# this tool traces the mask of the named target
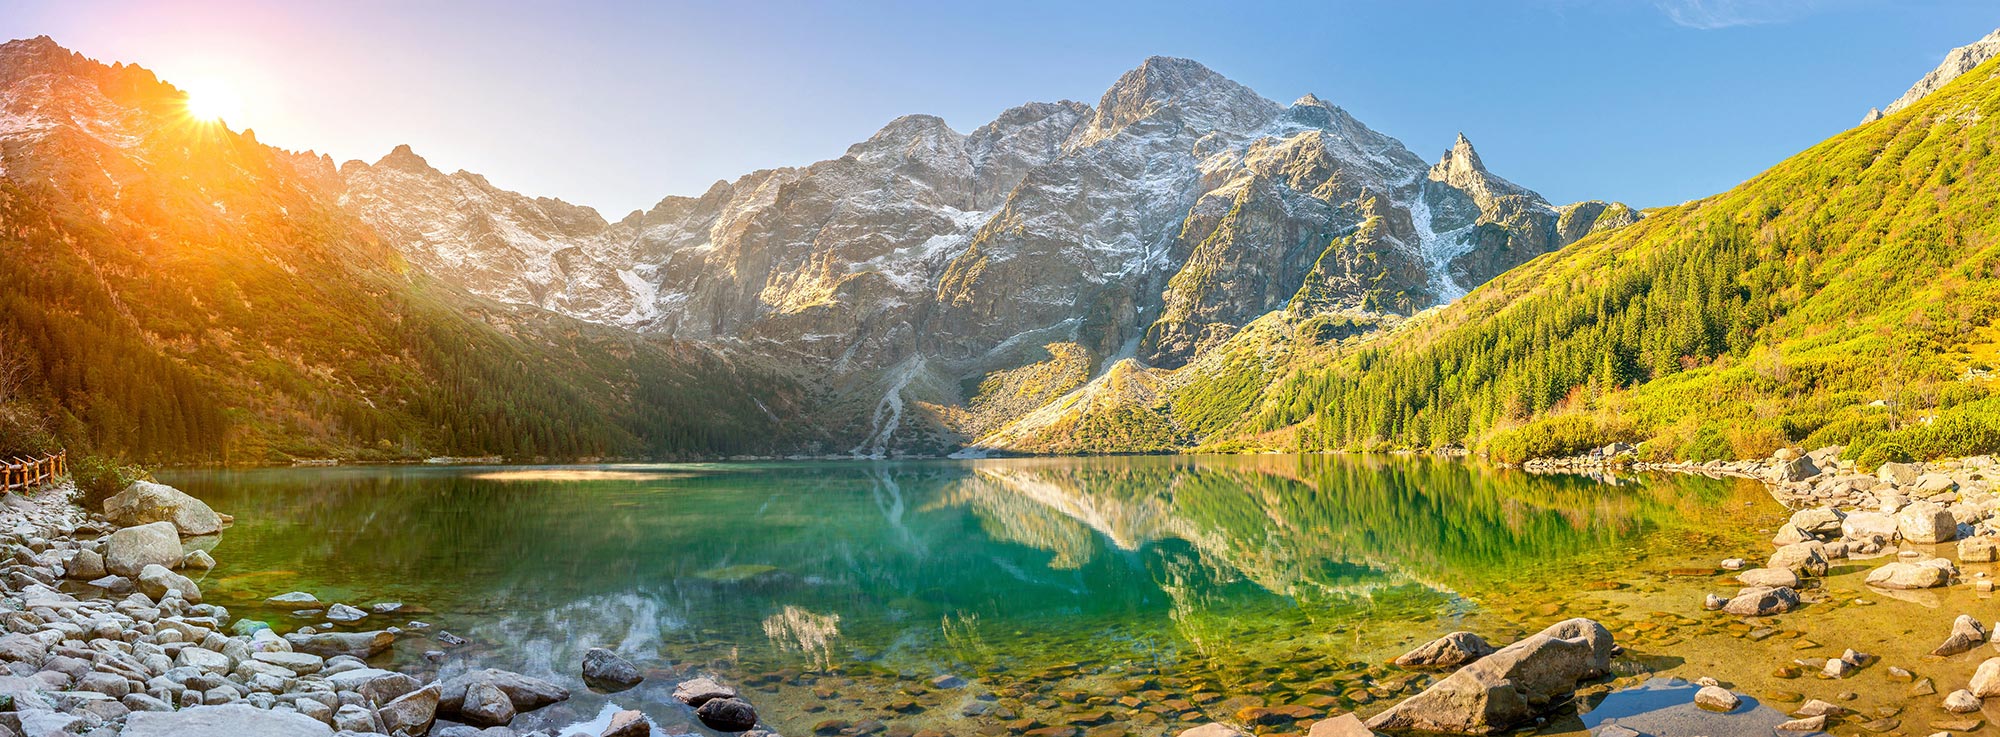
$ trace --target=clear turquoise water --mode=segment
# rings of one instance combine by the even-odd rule
[[[1583,582],[1621,579],[1637,565],[1745,542],[1728,533],[1744,515],[1778,513],[1763,495],[1733,482],[1683,477],[1615,487],[1576,477],[1538,477],[1439,459],[1261,456],[560,467],[369,467],[177,472],[162,478],[237,518],[213,546],[219,566],[201,582],[211,600],[284,629],[315,623],[260,602],[293,589],[356,605],[396,600],[416,611],[362,622],[367,629],[418,619],[471,640],[434,666],[419,654],[440,646],[427,635],[407,638],[387,660],[418,671],[492,665],[565,681],[580,695],[521,723],[559,725],[590,719],[609,704],[644,709],[674,732],[696,728],[666,696],[676,678],[699,671],[740,682],[771,724],[792,735],[832,718],[972,734],[1001,720],[959,716],[964,694],[993,690],[1024,716],[1075,711],[1052,692],[1147,677],[1121,688],[1150,703],[1169,695],[1259,693],[1264,704],[1312,701],[1327,711],[1372,708],[1366,690],[1401,677],[1376,665],[1418,639],[1468,627],[1502,640],[1536,624],[1533,609]],[[620,649],[653,674],[644,687],[616,695],[586,693],[574,674],[583,650],[596,644]],[[1129,721],[1132,733],[1161,733],[1224,707],[1217,703]],[[940,673],[972,679],[973,688],[941,692],[924,685]],[[914,698],[914,711],[884,711],[895,698]]]

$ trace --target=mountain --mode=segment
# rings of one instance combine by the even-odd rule
[[[1637,442],[1643,458],[1767,458],[1777,447],[1843,445],[1860,464],[2000,452],[2000,402],[1993,383],[2000,344],[2000,215],[1991,205],[2000,185],[1991,145],[2000,131],[2000,61],[1987,60],[1943,82],[1929,76],[1906,107],[1811,147],[1726,193],[1650,213],[1637,224],[1589,236],[1489,281],[1452,305],[1289,364],[1258,398],[1241,403],[1252,418],[1219,435],[1216,447],[1317,449],[1478,445],[1504,460],[1572,454],[1614,441]],[[1218,371],[1205,380],[1214,385],[1242,372]]]
[[[1897,112],[1913,104],[1922,98],[1940,89],[1960,76],[1978,67],[2000,53],[2000,30],[1996,30],[1975,42],[1955,49],[1948,53],[1938,67],[1924,76],[1899,98],[1880,110],[1871,110],[1862,122],[1869,123]]]
[[[45,37],[0,44],[0,438],[0,453],[34,452],[56,446],[141,460],[263,462],[324,457],[394,460],[439,454],[532,457],[694,457],[765,452],[798,444],[776,418],[798,416],[806,398],[792,381],[746,357],[473,296],[430,275],[339,202],[347,186],[328,158],[266,147],[254,135],[188,117],[184,93],[137,66],[92,62]],[[540,213],[543,232],[573,232],[589,225],[590,213],[555,202],[506,201]],[[446,181],[462,196],[507,198],[472,177]],[[418,169],[411,155],[384,164]]]
[[[1633,222],[1631,208],[1594,202],[1561,207],[1488,171],[1463,135],[1433,166],[1337,107],[1311,95],[1281,106],[1191,60],[1155,57],[1119,77],[1094,106],[1070,101],[1022,104],[965,135],[929,115],[899,117],[839,158],[801,167],[757,172],[610,222],[584,207],[497,190],[477,174],[438,172],[405,147],[371,165],[354,161],[339,167],[340,202],[420,269],[480,296],[663,337],[727,346],[784,362],[824,382],[827,425],[859,454],[950,451],[1027,415],[1132,358],[1136,369],[1170,371],[1195,361],[1268,312],[1402,317],[1450,301],[1495,275],[1597,230]],[[1166,427],[1176,444],[1189,437],[1183,428]]]

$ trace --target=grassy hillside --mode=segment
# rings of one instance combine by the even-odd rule
[[[792,384],[753,365],[737,365],[711,350],[647,339],[550,315],[477,301],[412,272],[363,225],[339,209],[315,177],[317,161],[257,144],[253,136],[174,117],[180,93],[136,67],[109,67],[51,54],[50,95],[43,106],[89,104],[117,112],[111,134],[78,126],[10,142],[0,189],[0,456],[62,446],[143,461],[269,462],[298,457],[407,458],[439,454],[566,458],[609,456],[666,458],[770,451],[781,443],[778,415],[794,413],[802,399]]]
[[[2000,399],[1992,398],[2000,295],[2000,167],[1991,156],[2000,124],[2000,66],[1990,62],[1908,109],[1815,146],[1727,193],[1654,213],[1636,225],[1599,234],[1501,276],[1456,304],[1275,383],[1238,436],[1299,450],[1476,444],[1507,460],[1571,453],[1614,440],[1641,441],[1646,455],[1683,458],[1760,457],[1783,445],[1849,444],[1868,461],[2000,451]]]

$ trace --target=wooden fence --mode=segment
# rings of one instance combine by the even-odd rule
[[[35,459],[10,458],[0,462],[0,491],[28,490],[67,475],[69,471],[65,451]]]

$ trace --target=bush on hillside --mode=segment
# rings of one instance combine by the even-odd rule
[[[1558,415],[1539,419],[1494,435],[1487,443],[1486,450],[1494,460],[1510,463],[1519,463],[1530,459],[1574,456],[1616,442],[1630,441],[1634,433],[1628,424],[1602,423],[1586,415]]]

